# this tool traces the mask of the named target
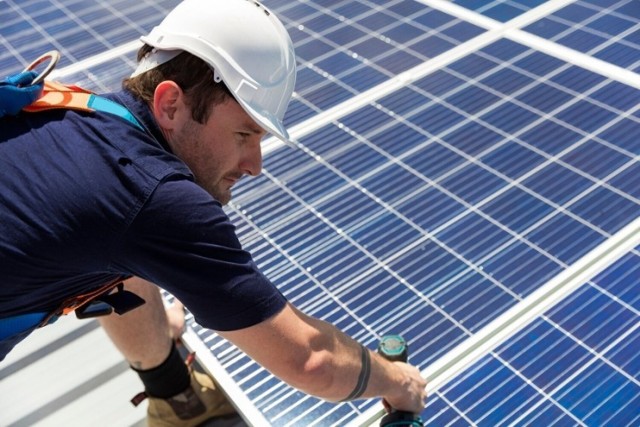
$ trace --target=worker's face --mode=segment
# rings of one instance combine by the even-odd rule
[[[231,198],[231,188],[244,175],[256,176],[261,172],[262,164],[261,141],[266,133],[243,109],[234,99],[230,98],[224,102],[215,106],[205,125],[198,123],[189,117],[183,121],[182,125],[177,127],[172,134],[174,153],[182,159],[195,175],[196,182],[223,204],[227,204]]]

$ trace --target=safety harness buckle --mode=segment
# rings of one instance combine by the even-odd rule
[[[121,283],[116,286],[116,292],[107,294],[100,295],[84,305],[75,310],[77,319],[84,319],[108,315],[114,312],[121,315],[130,311],[144,304],[145,300],[134,293],[123,289],[123,284]]]

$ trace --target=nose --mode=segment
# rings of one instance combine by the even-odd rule
[[[257,143],[248,144],[240,165],[243,172],[248,175],[255,176],[260,175],[262,168],[262,153],[260,141],[258,139]]]

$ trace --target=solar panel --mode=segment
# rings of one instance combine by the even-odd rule
[[[638,7],[631,1],[371,1],[268,1],[264,3],[280,16],[294,39],[299,66],[295,95],[286,119],[297,148],[266,142],[263,175],[240,183],[227,210],[243,243],[269,278],[302,310],[333,323],[372,349],[385,333],[400,333],[410,342],[411,358],[430,381],[431,400],[422,415],[429,425],[637,425],[640,394],[637,350],[639,321],[640,157],[640,78],[637,74]],[[62,49],[66,59],[58,75],[97,90],[117,89],[121,77],[133,68],[137,36],[152,27],[177,1],[99,5],[67,0],[59,8],[36,2],[7,3],[10,7],[0,33],[0,72],[9,74],[50,48]],[[232,345],[190,320],[189,342],[253,425],[364,425],[375,421],[382,408],[376,400],[330,404],[291,389],[254,363]]]

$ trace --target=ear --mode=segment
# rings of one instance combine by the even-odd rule
[[[162,81],[157,86],[154,93],[153,104],[153,114],[160,128],[167,131],[171,131],[179,127],[184,116],[184,111],[186,107],[184,100],[184,94],[181,88],[173,81]]]

